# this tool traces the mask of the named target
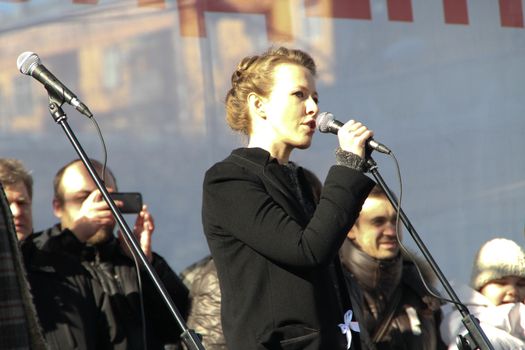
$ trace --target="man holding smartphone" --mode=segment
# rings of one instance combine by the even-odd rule
[[[92,282],[92,292],[103,315],[103,323],[107,325],[109,337],[110,349],[163,349],[166,344],[178,343],[180,331],[175,320],[165,305],[150,278],[142,272],[138,275],[132,256],[123,239],[117,239],[114,234],[115,220],[109,207],[104,200],[84,165],[79,159],[67,164],[57,172],[54,181],[53,211],[60,223],[49,229],[36,234],[26,244],[35,250],[46,252],[50,257],[46,263],[53,265],[57,261],[69,261],[83,267]],[[144,252],[182,315],[186,316],[188,290],[162,257],[152,252],[151,245],[151,237],[155,229],[153,218],[144,204],[138,214],[133,231]],[[116,180],[110,170],[106,169],[105,177],[102,176],[102,164],[95,160],[90,160],[101,178],[105,178],[106,188],[111,192],[117,191]],[[65,335],[54,337],[57,348],[68,347],[68,343],[62,344],[69,337]],[[38,294],[39,289],[46,286],[33,286],[33,293]],[[75,325],[61,325],[68,334],[67,328]],[[116,200],[117,206],[123,206],[122,200]],[[43,308],[37,312],[54,312]],[[31,260],[31,256],[27,256],[26,261]]]

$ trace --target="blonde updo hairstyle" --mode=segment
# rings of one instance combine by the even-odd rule
[[[250,135],[251,131],[251,120],[248,108],[248,95],[253,92],[262,97],[268,97],[274,84],[273,73],[277,66],[284,63],[296,64],[304,67],[310,71],[314,77],[316,74],[316,66],[314,61],[310,55],[303,51],[295,49],[290,49],[283,47],[271,48],[261,55],[249,56],[242,59],[233,73],[231,79],[231,88],[226,95],[225,101],[226,105],[226,120],[231,129]]]

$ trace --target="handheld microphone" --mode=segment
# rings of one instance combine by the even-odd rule
[[[344,124],[340,121],[336,120],[333,114],[328,112],[323,112],[318,115],[317,120],[318,128],[321,133],[328,133],[337,134],[339,130]],[[371,138],[366,141],[366,146],[373,150],[386,154],[391,154],[391,150],[387,147]]]
[[[65,102],[73,106],[81,113],[90,118],[93,116],[86,105],[79,100],[74,93],[73,93],[50,72],[42,65],[39,56],[32,52],[24,52],[17,58],[17,66],[21,73],[32,76],[45,86],[48,91],[64,98]]]

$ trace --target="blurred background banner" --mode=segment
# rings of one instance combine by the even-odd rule
[[[186,0],[37,0],[15,1],[0,1],[0,156],[20,158],[33,173],[35,180],[34,202],[35,230],[45,229],[56,222],[51,210],[52,180],[57,169],[77,156],[59,125],[55,124],[48,111],[47,91],[36,80],[17,71],[16,59],[24,50],[37,53],[45,66],[87,104],[100,124],[109,152],[108,163],[118,178],[120,191],[140,191],[156,220],[154,247],[178,271],[209,252],[201,228],[201,186],[205,169],[228,155],[231,149],[244,145],[247,139],[231,132],[225,124],[223,99],[229,87],[230,75],[240,58],[281,44],[306,50],[312,54],[319,65],[318,87],[321,111],[331,111],[339,120],[359,119],[375,131],[375,138],[392,148],[400,163],[403,183],[403,208],[447,277],[467,282],[475,252],[486,239],[500,235],[524,244],[525,204],[525,37],[522,0]],[[293,160],[324,178],[333,161],[336,137],[318,134],[310,150],[294,152]],[[69,122],[90,157],[102,159],[102,147],[92,123],[69,106],[64,106]],[[396,193],[399,189],[393,161],[384,155],[374,154],[382,175]],[[404,240],[415,249],[409,236]]]

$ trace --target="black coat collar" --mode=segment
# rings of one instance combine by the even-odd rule
[[[306,225],[309,219],[305,213],[304,209],[297,198],[292,187],[293,185],[282,167],[275,158],[271,157],[269,152],[260,148],[239,148],[232,151],[231,155],[227,159],[243,167],[248,168],[259,175],[263,182],[276,201],[286,210],[299,222]],[[278,196],[271,189],[277,190],[282,196]],[[303,187],[306,185],[303,181]]]

